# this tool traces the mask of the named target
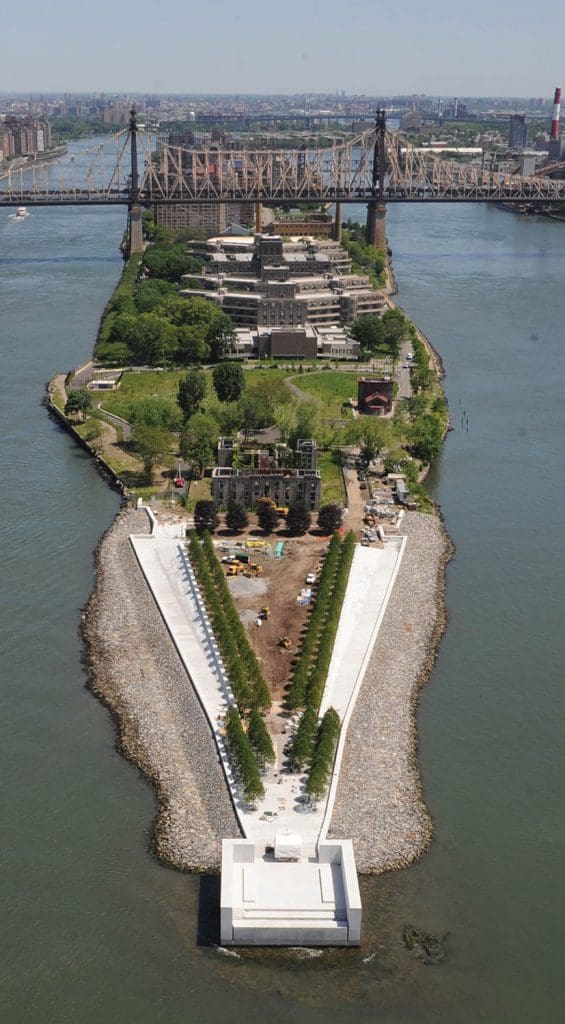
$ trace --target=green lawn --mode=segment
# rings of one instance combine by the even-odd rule
[[[99,396],[104,409],[127,419],[128,410],[131,403],[143,398],[158,396],[176,401],[179,379],[186,374],[187,370],[165,370],[167,371],[128,372],[123,374],[119,389],[114,392],[105,392]]]
[[[321,474],[322,480],[322,488],[321,505],[332,502],[344,504],[346,499],[341,468],[339,462],[334,461],[334,454],[330,452],[320,452],[318,458],[318,468]]]
[[[343,418],[350,415],[350,410],[342,407],[344,402],[352,398],[357,398],[357,376],[355,372],[325,371],[321,373],[297,375],[292,378],[292,383],[303,392],[322,403],[324,407],[323,418]]]

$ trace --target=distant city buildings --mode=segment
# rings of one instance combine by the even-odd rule
[[[41,120],[28,117],[18,117],[9,113],[0,124],[0,160],[8,157],[33,155],[43,153],[51,147],[51,133],[49,123],[45,120]]]

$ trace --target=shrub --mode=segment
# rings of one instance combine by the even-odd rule
[[[294,769],[300,769],[311,760],[312,755],[317,724],[317,716],[315,712],[307,708],[302,717],[299,726],[294,738],[290,757],[291,765]]]

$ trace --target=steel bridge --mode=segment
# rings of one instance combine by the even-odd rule
[[[538,175],[528,177],[492,170],[485,166],[445,159],[432,151],[418,151],[404,140],[400,133],[387,129],[384,110],[380,110],[374,127],[356,136],[334,142],[332,147],[260,150],[207,147],[197,149],[172,146],[162,139],[139,129],[135,111],[131,112],[129,127],[97,145],[60,160],[7,170],[0,175],[0,206],[126,205],[129,210],[171,204],[207,204],[228,203],[279,204],[302,202],[368,204],[367,238],[382,245],[386,204],[395,203],[434,203],[473,202],[550,205],[565,202],[565,182]]]

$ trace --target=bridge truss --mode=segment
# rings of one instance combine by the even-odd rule
[[[491,202],[551,204],[565,201],[565,182],[537,175],[529,177],[490,170],[484,165],[445,159],[431,151],[420,151],[405,142],[398,133],[387,130],[382,112],[375,128],[344,140],[336,140],[332,147],[263,150],[205,147],[198,149],[175,147],[138,129],[133,115],[129,129],[59,160],[12,169],[0,174],[0,206],[30,205],[119,204],[148,206],[184,203],[290,203],[303,201],[360,203],[455,202]]]

